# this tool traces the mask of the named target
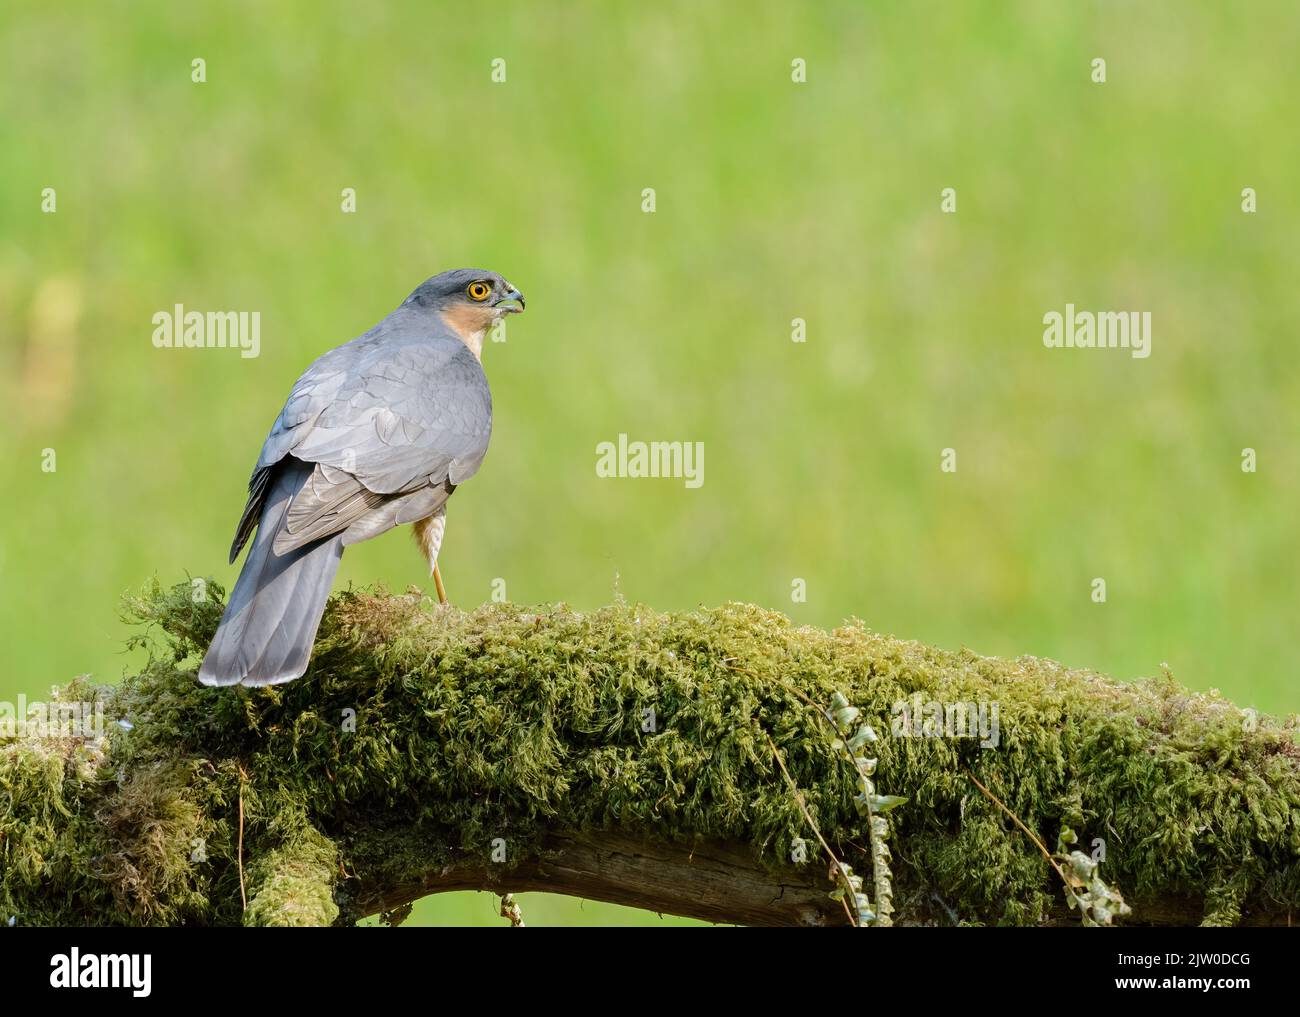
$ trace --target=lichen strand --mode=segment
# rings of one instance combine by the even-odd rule
[[[608,828],[681,842],[744,841],[773,868],[786,864],[795,838],[810,835],[766,743],[770,733],[823,833],[847,862],[868,866],[852,772],[796,689],[819,704],[841,690],[879,730],[877,782],[910,802],[892,813],[897,922],[956,917],[970,923],[1036,924],[1061,903],[1061,887],[1037,849],[967,779],[970,770],[1049,844],[1067,824],[1086,846],[1105,840],[1104,878],[1122,890],[1141,922],[1144,905],[1171,894],[1205,899],[1208,922],[1232,922],[1253,901],[1300,905],[1300,759],[1289,727],[1261,717],[1255,726],[1217,695],[1191,695],[1167,676],[1127,685],[1037,659],[998,660],[882,637],[855,623],[831,632],[796,626],[778,613],[742,603],[676,615],[620,604],[591,613],[492,604],[471,612],[438,609],[418,596],[348,591],[334,597],[320,630],[312,670],[300,681],[269,689],[208,689],[195,683],[197,661],[220,616],[220,587],[195,603],[189,583],[165,591],[155,585],[128,605],[153,649],[145,669],[102,695],[112,717],[130,721],[96,758],[74,743],[9,743],[0,750],[0,922],[297,924],[355,920],[356,875],[382,885],[417,885],[420,874],[453,859],[527,858],[545,832]],[[998,703],[1001,742],[987,751],[971,739],[892,736],[891,708],[916,691],[929,700]],[[238,815],[242,797],[247,913],[240,901]]]

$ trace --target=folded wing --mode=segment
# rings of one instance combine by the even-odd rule
[[[454,338],[379,343],[368,334],[321,357],[298,380],[266,441],[249,485],[249,497],[232,546],[232,562],[256,525],[270,480],[286,457],[314,465],[312,473],[295,494],[273,538],[277,555],[339,533],[345,546],[436,513],[457,486],[475,472],[485,455],[491,430],[491,397],[480,363]]]

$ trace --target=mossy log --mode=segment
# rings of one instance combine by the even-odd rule
[[[813,833],[773,754],[774,745],[830,848],[859,872],[869,872],[866,829],[853,804],[856,776],[814,707],[841,691],[879,731],[877,788],[909,799],[890,814],[897,924],[1072,924],[1058,877],[1026,834],[972,784],[975,776],[1049,846],[1068,825],[1086,847],[1104,844],[1103,876],[1133,907],[1127,924],[1288,923],[1300,906],[1300,758],[1292,727],[1180,687],[1169,675],[1128,684],[1035,658],[1000,660],[879,636],[856,622],[832,631],[796,626],[779,613],[744,604],[670,615],[622,603],[590,613],[499,604],[468,612],[434,606],[415,593],[345,592],[332,598],[307,676],[283,687],[214,690],[195,683],[196,665],[221,613],[221,588],[210,582],[151,589],[128,603],[151,655],[141,672],[111,687],[77,680],[60,692],[60,702],[103,705],[108,735],[96,740],[51,732],[0,741],[0,921],[16,924],[346,924],[446,889],[549,890],[715,921],[760,925],[846,924]],[[937,735],[914,716],[902,723],[900,703],[929,716],[934,703],[997,706],[995,738]]]

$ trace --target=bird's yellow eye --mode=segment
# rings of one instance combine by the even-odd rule
[[[491,292],[491,288],[486,282],[480,281],[476,281],[469,284],[466,291],[469,297],[476,301],[482,301],[487,299]]]

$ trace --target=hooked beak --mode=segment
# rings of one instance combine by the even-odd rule
[[[522,313],[525,308],[525,297],[517,290],[512,288],[509,292],[496,301],[493,305],[493,307],[500,310],[505,313]],[[517,301],[518,306],[514,306],[510,301]]]

